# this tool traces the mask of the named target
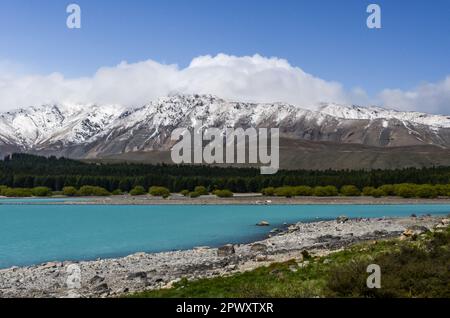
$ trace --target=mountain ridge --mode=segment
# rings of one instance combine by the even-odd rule
[[[64,156],[77,159],[88,159],[118,157],[130,157],[134,153],[152,153],[169,151],[174,142],[169,139],[174,128],[191,127],[200,122],[203,127],[279,127],[282,139],[338,145],[352,144],[383,149],[398,147],[431,146],[442,149],[450,149],[450,116],[436,115],[414,112],[401,112],[373,106],[367,107],[352,105],[324,104],[317,110],[303,109],[287,103],[268,103],[234,102],[211,95],[194,95],[170,95],[138,107],[126,107],[118,105],[99,106],[92,104],[88,105],[64,104],[46,105],[13,111],[0,114],[0,154],[4,155],[13,152],[28,152],[38,154]]]

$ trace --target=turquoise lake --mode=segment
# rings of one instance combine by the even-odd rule
[[[95,205],[73,205],[53,204],[29,205],[13,204],[24,200],[10,201],[0,200],[0,268],[37,264],[48,261],[81,260],[124,256],[137,252],[154,252],[175,250],[207,245],[212,247],[227,243],[244,243],[264,238],[272,228],[299,221],[313,221],[319,219],[332,219],[340,215],[355,217],[409,216],[413,213],[418,215],[429,214],[450,214],[450,205],[267,205],[156,205],[151,206]],[[261,220],[268,220],[272,226],[266,227],[254,226]]]

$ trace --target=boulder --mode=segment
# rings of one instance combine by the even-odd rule
[[[92,277],[89,281],[90,284],[93,285],[97,285],[103,282],[105,278],[98,275],[96,275]]]
[[[348,221],[350,219],[347,216],[343,215],[336,218],[337,223],[344,223]]]
[[[266,253],[267,251],[267,246],[264,244],[260,243],[256,243],[252,245],[250,249],[252,251],[250,252]]]
[[[262,221],[261,221],[255,225],[259,226],[269,226],[270,224],[270,223],[264,220]]]
[[[255,258],[256,261],[259,262],[267,261],[268,259],[266,255],[257,255]]]
[[[147,274],[148,273],[140,271],[142,272],[136,272],[128,274],[127,278],[128,280],[132,280],[138,278],[143,279],[147,278]]]
[[[105,292],[109,290],[109,288],[107,284],[106,283],[102,283],[100,284],[93,289],[97,292]]]
[[[419,235],[428,232],[429,230],[427,227],[419,225],[414,225],[409,227],[403,232],[403,236],[410,237],[415,235]]]
[[[218,248],[217,252],[217,256],[222,257],[230,256],[235,254],[235,249],[233,245],[232,244],[228,244],[223,246],[222,246]]]
[[[450,223],[450,219],[448,218],[444,218],[446,219],[442,219],[441,222],[442,225],[449,225]]]

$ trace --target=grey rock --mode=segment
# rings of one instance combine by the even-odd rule
[[[250,249],[252,253],[253,252],[262,253],[266,253],[267,251],[267,246],[265,244],[259,243],[255,243],[253,244],[252,244]]]
[[[148,273],[140,271],[142,272],[136,272],[128,274],[127,277],[128,280],[137,279],[135,278],[143,279],[147,278],[147,274]]]
[[[336,218],[337,223],[343,224],[344,223],[348,221],[350,219],[347,216],[343,215]]]
[[[233,245],[232,244],[229,244],[222,246],[217,249],[217,256],[222,257],[230,256],[235,254],[235,249]]]

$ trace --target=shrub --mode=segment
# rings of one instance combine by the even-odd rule
[[[8,197],[30,197],[32,196],[32,192],[31,189],[25,188],[9,188],[4,191],[4,195]]]
[[[186,189],[184,191],[183,189],[180,193],[184,196],[187,197],[188,196],[190,191]]]
[[[448,184],[439,184],[434,186],[436,192],[438,196],[449,196],[450,194],[450,185]]]
[[[291,197],[295,195],[293,187],[285,186],[283,187],[279,187],[275,189],[275,194],[276,196]]]
[[[408,184],[398,184],[400,185],[395,185],[395,195],[405,198],[411,198],[416,196],[416,188],[414,185]]]
[[[371,197],[372,196],[376,198],[378,198],[384,196],[384,192],[382,190],[378,189],[374,189],[371,193]]]
[[[313,190],[311,187],[307,186],[296,186],[295,188],[294,186],[293,192],[295,196],[309,196],[313,195]]]
[[[228,189],[224,189],[222,190],[215,190],[214,193],[216,196],[223,198],[228,197],[233,197],[233,193],[229,190]]]
[[[388,185],[383,185],[378,188],[379,190],[383,192],[383,196],[390,196],[395,195],[395,189],[394,185],[386,184]]]
[[[200,194],[201,195],[208,195],[209,193],[207,189],[205,188],[207,187],[201,186],[196,186],[194,190],[194,192],[196,192]]]
[[[97,186],[82,186],[78,191],[78,195],[85,196],[107,196],[111,194],[105,189],[101,187]]]
[[[7,186],[1,185],[0,188],[0,195],[4,196],[5,195],[5,191],[9,188]]]
[[[344,185],[346,186],[342,186],[340,190],[340,193],[345,196],[360,196],[361,194],[360,190],[355,186],[351,185]]]
[[[191,198],[196,198],[200,196],[200,193],[193,191],[195,192],[190,192],[189,195]]]
[[[424,185],[420,185],[416,187],[415,195],[418,197],[423,198],[436,198],[438,195],[438,193],[436,189],[431,185],[426,184]]]
[[[51,191],[48,187],[44,187],[41,186],[37,187],[36,187],[31,190],[33,196],[42,197],[50,196],[51,195]]]
[[[329,269],[329,274],[325,288],[326,296],[330,297],[384,297],[419,298],[426,297],[435,298],[442,297],[446,298],[450,297],[448,260],[450,259],[450,232],[445,233],[434,233],[430,241],[426,242],[424,247],[413,245],[403,245],[386,253],[375,254],[373,258],[369,259],[361,257],[353,259],[343,264],[336,264]],[[369,289],[366,284],[367,276],[366,267],[370,264],[378,264],[382,270],[382,289]]]
[[[366,196],[372,196],[373,192],[376,189],[373,187],[364,187],[362,191],[363,195]]]
[[[268,188],[263,188],[261,191],[261,193],[265,196],[274,196],[275,194],[275,188],[273,187],[266,187]]]
[[[146,194],[144,187],[140,186],[136,186],[130,191],[130,195],[135,196],[142,195]]]
[[[123,193],[121,189],[116,189],[110,193],[113,195],[122,195]]]
[[[170,196],[170,192],[167,188],[159,186],[151,186],[149,190],[150,195],[155,196],[166,198]]]
[[[65,186],[67,187],[63,187],[62,191],[63,195],[69,196],[73,196],[77,195],[77,189],[75,187],[71,186]]]
[[[336,187],[334,186],[319,186],[314,188],[314,195],[317,196],[321,197],[328,196],[336,196],[338,195],[338,191]]]

